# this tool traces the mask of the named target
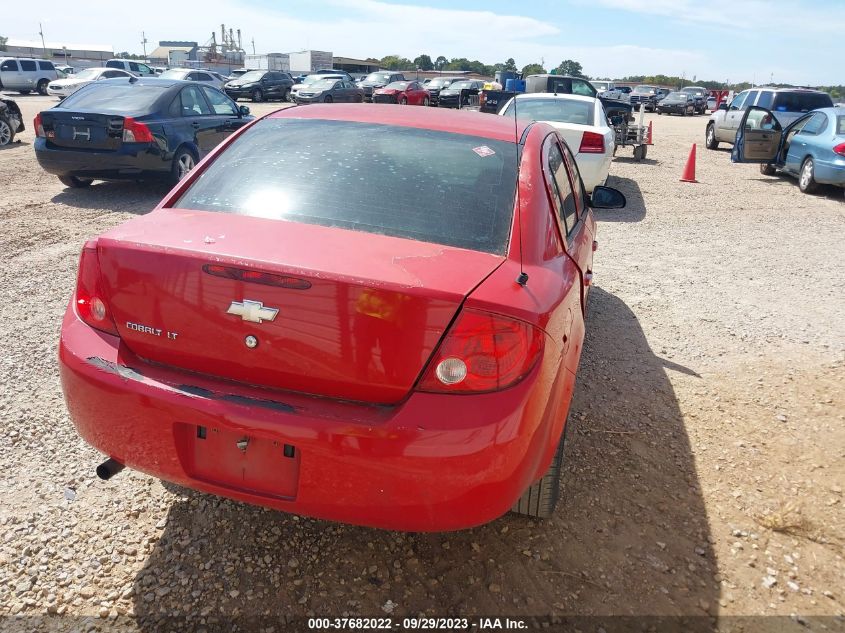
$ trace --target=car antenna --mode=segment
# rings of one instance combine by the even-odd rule
[[[523,267],[523,252],[522,231],[521,214],[520,191],[520,154],[519,149],[520,141],[518,129],[517,108],[517,101],[518,94],[514,94],[513,101],[513,110],[514,132],[516,148],[516,195],[517,217],[519,229],[519,255],[520,273],[515,282],[522,287],[526,286],[529,278]]]

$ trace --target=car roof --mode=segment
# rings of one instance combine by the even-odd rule
[[[594,103],[599,99],[585,95],[550,93],[529,93],[527,94],[518,94],[515,98],[520,100],[545,99],[549,99],[570,100]]]
[[[372,104],[333,104],[329,105],[316,104],[305,107],[298,106],[282,109],[269,114],[264,118],[292,118],[370,123],[417,128],[482,137],[505,142],[514,142],[516,137],[513,120],[505,117],[481,115],[475,112],[434,108],[399,108],[392,105]],[[519,137],[530,122],[521,121],[517,124]]]

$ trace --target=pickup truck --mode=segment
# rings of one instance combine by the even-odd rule
[[[706,88],[698,86],[688,86],[681,89],[680,92],[690,94],[693,96],[695,104],[695,114],[705,114],[707,107],[707,99],[709,92]]]
[[[630,95],[630,102],[634,109],[638,111],[642,107],[647,111],[654,111],[661,94],[661,89],[656,86],[648,85],[636,85]]]
[[[608,81],[591,81],[592,86],[595,88],[599,96],[603,98],[618,100],[626,102],[630,102],[630,89],[625,91],[616,86],[614,82]]]
[[[593,97],[599,97],[596,88],[586,79],[564,75],[539,74],[526,77],[526,93],[549,93],[576,94]],[[499,90],[487,90],[481,92],[479,102],[481,112],[497,114],[512,97],[519,93],[515,91]]]

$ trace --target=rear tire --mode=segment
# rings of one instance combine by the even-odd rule
[[[710,150],[717,150],[719,143],[715,135],[715,127],[713,123],[712,123],[707,126],[706,131],[706,148]]]
[[[66,187],[73,188],[84,188],[90,186],[92,182],[92,179],[79,178],[74,176],[58,176],[58,178]]]
[[[759,169],[761,174],[767,176],[772,176],[776,175],[776,169],[773,165],[769,164],[760,164]]]
[[[510,510],[517,514],[539,518],[550,518],[553,514],[560,496],[560,483],[563,467],[563,455],[566,435],[569,424],[565,426],[552,462],[548,470],[541,479],[529,487]]]
[[[7,145],[13,142],[15,136],[15,132],[12,128],[9,122],[4,118],[0,118],[0,147]]]
[[[47,87],[49,82],[45,79],[41,79],[37,84],[37,91],[40,95],[45,96],[47,95]]]
[[[810,194],[815,193],[818,188],[818,184],[814,178],[814,163],[812,158],[808,157],[803,161],[799,175],[799,188],[803,193]]]
[[[251,97],[252,101],[257,103],[263,101],[263,97],[264,97],[263,93],[260,89],[256,89],[252,92]]]
[[[423,106],[427,107],[430,105],[430,101],[429,97],[425,97],[423,101]]]
[[[185,147],[178,149],[174,156],[171,169],[170,182],[175,185],[183,179],[196,164],[196,158],[192,152]]]
[[[282,101],[287,102],[291,102],[290,90],[286,89],[283,95],[282,100]]]

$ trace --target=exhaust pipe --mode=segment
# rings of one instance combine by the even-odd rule
[[[96,467],[96,472],[97,476],[104,481],[109,479],[120,472],[126,467],[121,463],[111,458],[110,458]]]

